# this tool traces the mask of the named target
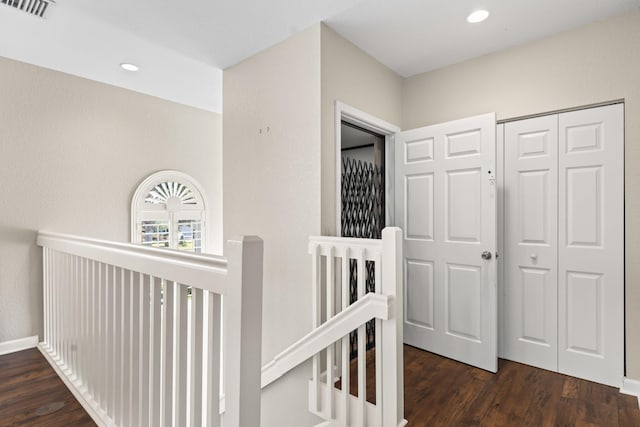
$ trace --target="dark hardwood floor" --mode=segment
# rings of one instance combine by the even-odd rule
[[[636,397],[620,394],[619,389],[501,359],[498,374],[493,374],[405,345],[405,417],[412,426],[451,426],[455,425],[506,426],[617,426],[640,427],[640,411]]]
[[[0,356],[0,426],[4,427],[13,426],[53,427],[62,426],[95,426],[95,424],[67,388],[37,349],[31,349],[6,355]],[[63,407],[54,412],[40,416],[36,413],[39,409],[60,402],[64,403]]]
[[[640,411],[636,397],[622,394],[615,388],[501,359],[498,374],[492,373],[405,345],[404,350],[405,376],[405,417],[411,427],[434,426],[556,426],[640,427]],[[367,355],[367,400],[375,403],[375,351],[369,351]],[[357,396],[357,363],[353,361],[351,366],[350,393]],[[340,381],[336,384],[340,389]]]
[[[496,375],[405,345],[405,415],[410,427],[429,426],[611,426],[640,427],[640,411],[636,397],[621,394],[614,388],[504,360],[500,360],[500,370]],[[91,426],[95,425],[38,351],[33,349],[0,357],[0,426]],[[375,401],[374,351],[367,355],[368,384],[367,399]],[[36,410],[53,402],[65,402],[64,407],[48,415],[38,416]],[[355,362],[352,366],[351,386],[358,382]]]

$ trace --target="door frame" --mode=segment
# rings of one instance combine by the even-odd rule
[[[335,100],[335,118],[334,122],[335,142],[335,173],[336,185],[335,189],[336,217],[336,236],[341,236],[341,222],[342,200],[341,196],[342,186],[342,168],[341,151],[342,147],[341,134],[341,123],[344,121],[362,128],[384,136],[385,138],[385,226],[395,225],[395,216],[394,175],[395,171],[394,160],[395,160],[394,151],[395,134],[401,131],[400,127],[385,121],[340,101]]]

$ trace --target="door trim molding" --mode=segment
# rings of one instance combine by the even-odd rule
[[[335,176],[336,180],[335,197],[336,222],[335,227],[337,236],[341,236],[341,205],[342,173],[341,150],[342,146],[341,135],[341,122],[344,121],[385,136],[385,217],[387,226],[395,224],[394,205],[394,157],[393,153],[395,134],[401,130],[398,126],[394,125],[340,101],[335,100],[335,118],[334,122],[335,142]]]

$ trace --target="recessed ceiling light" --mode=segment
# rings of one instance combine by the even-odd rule
[[[120,67],[125,70],[134,72],[139,70],[139,68],[137,65],[130,63],[122,63],[121,62]]]
[[[483,21],[488,18],[489,14],[489,12],[485,10],[477,10],[468,15],[467,20],[470,23],[478,23]]]

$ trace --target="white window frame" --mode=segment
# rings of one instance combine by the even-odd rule
[[[207,234],[206,214],[208,204],[202,186],[188,174],[173,170],[163,170],[150,175],[138,186],[132,198],[131,207],[131,241],[142,245],[142,221],[166,221],[169,225],[169,248],[177,250],[179,238],[178,221],[183,220],[193,220],[200,221],[201,227],[201,244],[200,253],[206,252]],[[195,204],[186,204],[182,203],[174,205],[146,203],[147,196],[155,187],[164,182],[173,182],[181,184],[189,188],[195,197]]]

